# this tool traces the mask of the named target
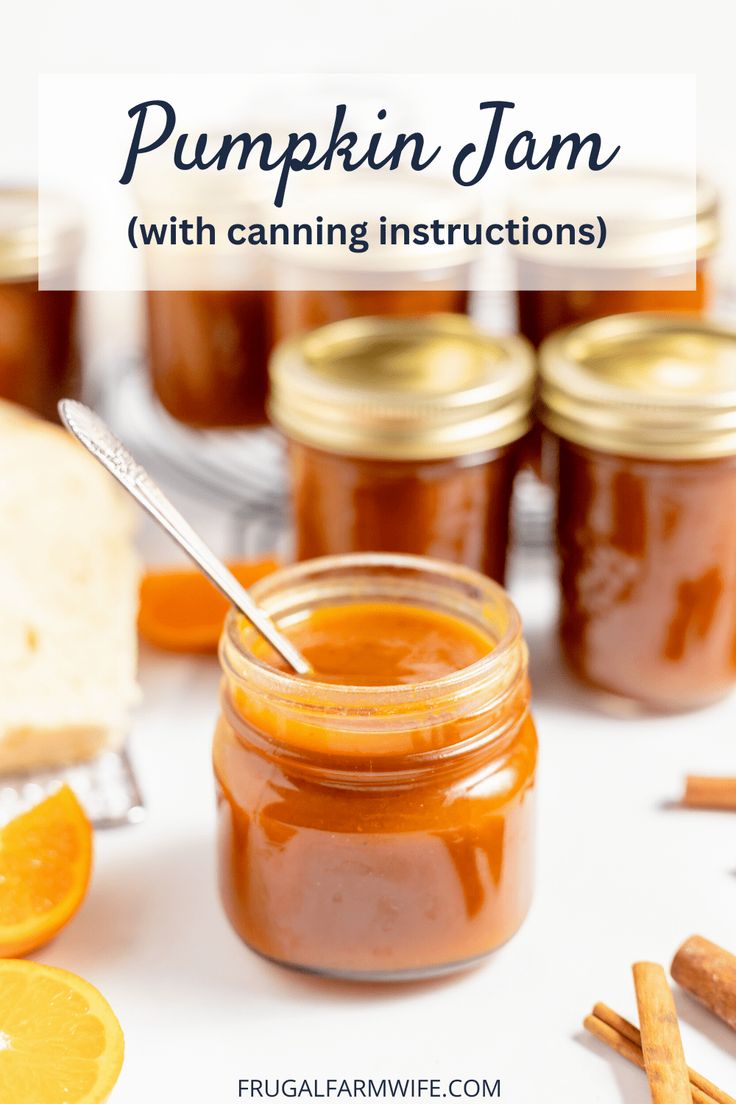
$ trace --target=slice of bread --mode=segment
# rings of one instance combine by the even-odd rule
[[[134,509],[108,474],[63,430],[0,402],[0,763],[0,773],[88,758],[122,742],[138,692],[136,681],[137,644],[136,629],[139,569],[133,546]]]

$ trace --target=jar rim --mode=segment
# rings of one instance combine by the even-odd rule
[[[82,234],[79,219],[79,213],[72,203],[60,195],[44,196],[43,220],[39,220],[37,188],[24,185],[0,184],[0,281],[24,281],[37,278],[41,269],[46,273],[53,273],[76,261],[82,245]]]
[[[261,579],[250,588],[254,600],[273,616],[273,599],[282,586],[285,593],[308,582],[311,574],[348,578],[350,572],[391,570],[415,573],[415,577],[449,581],[483,594],[483,606],[501,610],[506,619],[503,630],[489,653],[468,666],[437,678],[418,682],[375,686],[338,684],[305,677],[296,673],[277,670],[255,655],[247,646],[243,630],[244,618],[232,608],[227,616],[220,643],[220,658],[224,671],[275,696],[292,699],[306,689],[309,698],[322,697],[342,709],[353,708],[364,716],[384,710],[413,704],[417,699],[439,701],[475,692],[479,684],[485,687],[502,677],[522,642],[521,618],[512,600],[501,585],[465,566],[426,557],[395,553],[348,553],[317,558],[287,566]]]
[[[270,418],[289,439],[340,454],[379,459],[413,460],[456,457],[502,447],[519,439],[530,429],[535,375],[533,348],[522,336],[490,336],[462,314],[437,313],[409,318],[366,316],[332,323],[277,345],[269,366],[271,383]]]
[[[625,315],[614,315],[565,328],[548,337],[540,346],[540,419],[550,431],[574,443],[605,451],[661,459],[705,459],[736,454],[736,331],[709,321],[683,315],[639,312]]]
[[[619,286],[616,276],[622,270],[655,270],[662,266],[686,265],[712,256],[721,238],[719,196],[710,179],[664,168],[643,166],[639,168],[613,169],[601,174],[566,175],[564,181],[539,177],[517,195],[514,212],[516,218],[525,215],[548,222],[575,221],[574,214],[587,209],[609,209],[606,219],[608,233],[605,249],[592,251],[586,246],[559,246],[551,262],[547,247],[532,243],[519,247],[519,257],[528,263],[565,269],[573,267],[594,270],[613,270],[612,282],[604,285],[613,289]]]

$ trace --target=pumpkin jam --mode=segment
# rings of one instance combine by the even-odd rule
[[[525,440],[469,457],[453,457],[437,460],[385,460],[332,454],[292,440],[288,448],[295,527],[295,555],[301,560],[341,552],[378,550],[421,554],[465,564],[503,583],[506,571],[513,483],[523,452]]]
[[[319,609],[290,629],[288,636],[311,666],[316,680],[344,685],[363,686],[385,686],[418,683],[447,675],[470,665],[492,650],[493,642],[479,630],[445,613],[396,603],[355,603],[348,605]],[[267,662],[281,669],[288,670],[285,660],[270,653]]]
[[[574,675],[598,693],[600,704],[628,712],[649,709],[672,711],[700,707],[726,694],[736,683],[736,332],[705,321],[674,314],[631,314],[597,320],[550,337],[541,346],[541,417],[549,432],[549,456],[557,455],[557,530],[561,593],[560,636],[563,652]]]
[[[279,346],[270,364],[272,421],[287,437],[297,559],[356,552],[412,553],[460,563],[504,582],[513,481],[530,424],[534,385],[534,363],[531,347],[520,338],[489,336],[458,314],[438,314],[410,319],[375,317],[338,322]]]
[[[270,959],[312,971],[368,980],[422,976],[470,964],[508,939],[522,923],[531,895],[533,792],[536,757],[536,733],[529,713],[525,647],[517,635],[511,644],[463,617],[406,601],[344,602],[324,606],[281,626],[314,668],[308,679],[280,672],[260,661],[252,682],[226,672],[222,715],[213,745],[219,808],[220,885],[225,908],[235,929],[249,946]],[[247,629],[240,641],[263,655]]]
[[[559,448],[558,540],[560,553],[561,607],[560,633],[564,654],[573,672],[594,689],[662,711],[690,709],[719,699],[736,684],[736,461],[730,457],[678,462],[615,456],[561,442]]]

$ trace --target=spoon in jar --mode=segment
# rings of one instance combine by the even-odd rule
[[[118,481],[179,545],[220,592],[256,629],[297,674],[311,674],[311,666],[294,646],[277,628],[265,612],[258,607],[248,592],[211,550],[171,503],[157,484],[114,435],[104,421],[85,405],[75,400],[63,399],[58,404],[59,414],[65,427]]]

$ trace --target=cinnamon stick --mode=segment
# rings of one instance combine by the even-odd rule
[[[708,1008],[712,1012],[736,1031],[736,956],[701,936],[695,935],[686,940],[676,953],[671,966],[671,973],[674,980]]]
[[[686,807],[719,810],[736,811],[736,777],[701,776],[691,775],[686,778],[683,802]]]
[[[599,1002],[594,1007],[591,1019],[598,1022],[587,1029],[643,1069],[644,1061],[641,1049],[641,1037],[638,1028],[604,1004]],[[688,1067],[688,1071],[694,1104],[709,1104],[712,1100],[716,1104],[736,1104],[736,1100],[694,1069]],[[629,1044],[628,1049],[632,1056],[608,1039],[618,1037],[625,1043]],[[596,1029],[598,1023],[608,1030],[608,1037],[604,1038]]]
[[[594,1013],[586,1017],[583,1022],[584,1028],[619,1054],[643,1070],[645,1066],[641,1047],[637,1045],[595,1014],[595,1009]]]
[[[653,1104],[691,1104],[692,1098],[688,1069],[686,1064],[674,1001],[664,970],[659,964],[646,962],[634,963],[633,972],[639,1014],[642,1052]]]

